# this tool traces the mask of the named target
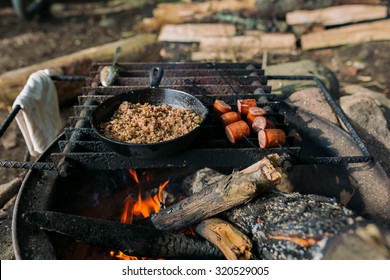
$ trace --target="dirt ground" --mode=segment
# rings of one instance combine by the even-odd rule
[[[135,23],[143,18],[151,15],[151,8],[140,10],[132,10],[113,13],[100,14],[95,11],[104,8],[106,4],[98,3],[90,3],[88,4],[58,4],[53,6],[52,16],[44,20],[35,19],[31,21],[24,22],[19,19],[11,7],[0,7],[0,74],[36,63],[94,46],[118,40],[135,34],[134,27]],[[388,76],[390,69],[390,42],[373,42],[354,46],[350,46],[306,52],[300,52],[290,55],[269,55],[268,63],[273,64],[304,59],[311,59],[322,63],[335,73],[341,85],[351,83],[357,83],[390,96],[390,80]],[[0,159],[23,160],[26,148],[23,139],[15,122],[0,140]],[[22,172],[21,170],[16,170],[0,168],[0,185],[9,181]],[[0,235],[8,233],[11,225],[2,223]],[[8,113],[6,109],[0,108],[0,123],[4,120]],[[261,56],[253,59],[261,61]]]

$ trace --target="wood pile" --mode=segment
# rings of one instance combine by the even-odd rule
[[[299,9],[286,13],[283,20],[285,26],[284,30],[264,30],[260,28],[251,29],[247,28],[238,28],[237,23],[219,22],[215,20],[215,15],[221,12],[240,15],[247,18],[251,18],[258,21],[273,20],[272,18],[265,19],[257,1],[251,0],[231,0],[227,1],[209,0],[211,1],[161,4],[157,6],[153,13],[153,18],[145,19],[140,26],[140,30],[157,30],[161,33],[158,38],[159,42],[178,43],[194,43],[198,45],[191,58],[195,61],[210,60],[232,60],[249,59],[265,52],[280,53],[292,53],[298,50],[309,50],[339,46],[349,44],[356,44],[374,41],[390,40],[390,19],[388,19],[388,8],[381,0],[369,1],[355,1],[351,0],[335,1],[328,7],[311,10],[303,10]]]

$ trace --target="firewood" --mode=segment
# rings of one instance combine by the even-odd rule
[[[244,234],[231,224],[219,218],[210,218],[202,221],[195,226],[195,231],[201,236],[219,248],[223,253],[227,259],[250,259],[252,255],[251,253],[252,245],[250,239]],[[182,187],[187,190],[189,196],[202,190],[202,186],[211,184],[212,182],[216,182],[222,179],[225,175],[209,168],[204,168],[199,170],[190,176],[187,177],[183,180]]]
[[[264,158],[255,164],[240,172],[234,172],[230,175],[226,175],[220,180],[204,186],[200,191],[161,211],[151,216],[151,220],[156,229],[177,230],[185,228],[192,224],[196,223],[238,205],[248,202],[259,194],[272,188],[282,179],[282,173],[279,166],[279,156],[275,154]]]
[[[150,228],[132,224],[123,224],[118,222],[92,218],[56,212],[42,211],[24,213],[22,218],[33,226],[43,230],[54,232],[71,237],[76,241],[98,246],[103,246],[109,250],[119,250],[128,255],[133,256],[155,258],[187,258],[196,259],[198,258],[219,259],[223,256],[217,249],[209,243],[204,241],[198,240],[188,235],[166,231],[162,231]]]
[[[111,62],[114,51],[118,46],[122,47],[121,57],[127,61],[139,61],[148,54],[152,47],[156,47],[156,36],[151,34],[143,34],[131,38],[118,41],[87,49],[67,55],[46,61],[23,68],[11,71],[0,75],[0,105],[7,106],[12,105],[13,101],[23,88],[29,76],[34,72],[47,68],[57,75],[86,75],[90,69],[92,61],[104,61]],[[58,97],[60,104],[66,103],[80,95],[81,84],[75,91],[69,91],[69,84],[65,85],[65,89],[60,88],[64,85],[60,82],[55,84],[58,86]]]
[[[378,5],[382,4],[386,1],[384,0],[334,0],[333,3],[334,5],[338,5],[355,4],[361,4]]]
[[[195,228],[196,232],[213,244],[217,246],[223,253],[227,259],[232,260],[239,260],[237,259],[250,260],[252,253],[251,254],[252,245],[250,239],[231,224],[221,219],[215,218],[211,218],[203,221],[198,224]]]
[[[265,50],[272,51],[290,51],[296,49],[296,39],[294,34],[290,33],[272,33],[256,32],[252,32],[241,36],[237,36],[226,38],[203,38],[200,40],[199,51],[226,51],[233,50],[237,52],[243,52],[247,51],[254,52],[261,52]]]
[[[165,24],[177,24],[189,22],[197,22],[209,17],[219,12],[226,11],[234,12],[243,11],[253,14],[256,12],[256,0],[226,0],[228,1],[212,0],[214,1],[182,3],[160,3],[153,12],[153,18],[144,19],[136,28],[143,31],[155,31],[160,29]]]
[[[384,259],[389,257],[390,253],[388,249],[390,231],[381,229],[373,224],[367,225],[367,221],[342,205],[337,203],[331,198],[312,194],[304,195],[298,193],[286,194],[275,191],[271,191],[266,194],[247,204],[228,210],[221,214],[221,218],[233,224],[246,234],[251,234],[251,238],[258,257],[262,259]]]
[[[294,34],[290,33],[268,33],[253,31],[240,36],[216,38],[208,37],[201,38],[198,51],[192,53],[191,59],[194,61],[215,60],[233,60],[250,59],[266,51],[273,53],[290,53],[296,49],[296,38]]]
[[[286,20],[287,24],[291,25],[308,24],[320,24],[326,26],[338,25],[343,24],[363,21],[367,20],[382,19],[386,18],[387,14],[387,6],[357,5],[343,5],[341,6],[334,6],[321,9],[313,10],[297,10],[286,14]]]
[[[203,24],[168,24],[163,26],[158,37],[158,41],[171,42],[199,42],[203,38],[209,38],[230,37],[234,36],[236,32],[236,27],[232,24],[211,24],[205,23]]]
[[[303,50],[317,49],[338,46],[343,45],[356,44],[373,41],[390,40],[390,19],[381,20],[370,23],[365,23],[342,27],[319,32],[312,33],[306,34],[301,36],[301,45]]]

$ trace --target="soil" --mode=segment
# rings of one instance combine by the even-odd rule
[[[134,10],[111,13],[107,10],[105,14],[96,13],[97,9],[107,8],[107,3],[102,1],[97,3],[63,4],[53,4],[52,9],[52,14],[44,19],[36,18],[29,21],[23,21],[17,17],[12,7],[0,7],[0,74],[87,48],[118,40],[135,34],[134,25],[144,17],[151,17],[152,7]],[[387,75],[390,71],[390,42],[374,42],[358,45],[304,52],[299,52],[289,55],[269,55],[268,63],[273,64],[304,59],[310,59],[322,63],[335,73],[341,85],[352,83],[358,83],[389,96],[390,82]],[[26,148],[23,138],[15,122],[13,122],[0,141],[0,159],[23,160]],[[0,236],[10,235],[10,217],[13,205],[11,201],[7,208],[2,210],[5,214],[0,216]],[[12,169],[0,168],[0,185],[13,179],[25,171]],[[0,123],[7,117],[9,108],[0,108]],[[0,255],[0,259],[12,258],[12,251],[7,254]],[[10,241],[9,237],[6,241],[0,240],[1,246]],[[261,57],[253,59],[261,61]],[[68,110],[63,108],[64,113]]]

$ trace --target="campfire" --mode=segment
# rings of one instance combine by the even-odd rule
[[[157,193],[153,195],[149,194],[144,198],[143,197],[145,194],[135,169],[129,169],[129,173],[134,181],[137,185],[138,189],[138,194],[136,198],[135,198],[130,195],[125,199],[123,211],[121,217],[120,222],[126,224],[133,224],[133,219],[142,218],[148,218],[151,214],[158,213],[160,209],[165,207],[165,202],[166,196],[163,192],[164,188],[169,184],[169,180],[159,185]],[[117,252],[111,251],[110,255],[120,259],[135,260],[139,257],[132,256],[128,256],[122,252]],[[149,177],[146,173],[146,181],[149,182]]]
[[[325,242],[361,225],[358,215],[368,211],[370,217],[385,220],[388,214],[377,200],[365,199],[370,196],[357,183],[349,189],[345,188],[348,175],[364,177],[357,169],[349,170],[348,163],[367,165],[371,158],[365,147],[320,81],[312,77],[290,77],[266,76],[260,65],[241,63],[162,63],[158,64],[124,63],[114,86],[102,87],[99,83],[99,71],[105,64],[95,65],[80,98],[73,124],[40,158],[40,162],[51,166],[50,170],[35,168],[24,183],[16,208],[14,234],[17,258],[26,259],[46,258],[80,259],[120,258],[189,259],[313,259],[326,255]],[[191,92],[212,112],[215,99],[221,100],[239,113],[237,99],[255,99],[278,130],[283,131],[286,141],[279,141],[272,147],[260,147],[257,137],[251,132],[234,144],[226,135],[224,128],[209,114],[194,142],[178,153],[161,158],[143,159],[114,152],[102,142],[90,126],[90,114],[98,104],[114,95],[147,86],[149,70],[153,66],[160,66],[166,70],[160,86]],[[267,79],[295,79],[308,79],[317,84],[324,100],[345,123],[348,132],[327,124],[280,101],[267,84]],[[349,196],[350,211],[332,196],[344,198]],[[193,228],[192,234],[186,234],[187,228]],[[343,141],[330,141],[339,136]],[[318,181],[319,174],[325,179]],[[328,139],[325,132],[332,133]],[[369,169],[363,172],[378,172]],[[352,151],[348,156],[344,151]]]

